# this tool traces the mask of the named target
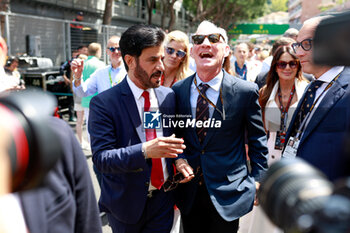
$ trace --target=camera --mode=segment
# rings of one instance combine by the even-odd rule
[[[58,137],[48,126],[48,119],[51,117],[57,103],[55,97],[45,92],[35,89],[30,89],[19,92],[3,93],[0,97],[0,124],[10,133],[10,143],[7,154],[10,158],[11,168],[11,191],[14,192],[28,190],[40,186],[43,182],[44,178],[47,173],[55,164],[62,154],[61,146],[59,142]]]
[[[315,34],[314,40],[313,59],[316,64],[336,66],[350,66],[350,29],[350,11],[346,11],[348,12],[339,13],[322,20],[316,29]]]
[[[270,167],[261,183],[258,195],[260,205],[271,221],[287,233],[346,233],[350,232],[350,177],[334,185],[328,181],[322,173],[300,159],[296,158],[294,159],[283,159],[275,163]]]

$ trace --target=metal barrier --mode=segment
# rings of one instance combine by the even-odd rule
[[[120,35],[127,29],[123,27],[111,26],[81,22],[77,23],[76,21],[64,20],[21,14],[10,13],[4,12],[0,12],[0,16],[4,17],[5,22],[4,25],[4,35],[2,35],[8,43],[9,50],[8,55],[18,55],[27,53],[30,45],[32,56],[39,56],[51,58],[54,65],[58,66],[63,62],[71,58],[71,51],[81,45],[87,45],[92,42],[99,42],[102,46],[102,60],[108,63],[106,52],[106,44],[109,38],[113,35]]]

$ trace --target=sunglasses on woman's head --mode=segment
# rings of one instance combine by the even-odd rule
[[[298,67],[298,62],[296,61],[284,62],[286,61],[278,61],[276,64],[277,68],[282,69],[286,69],[287,65],[289,65],[289,67],[293,69]]]
[[[177,57],[181,58],[185,57],[186,53],[186,52],[179,50],[177,50],[176,55]],[[166,50],[167,54],[171,55],[176,51],[175,49],[170,47],[166,47]]]
[[[204,35],[194,35],[192,36],[192,40],[194,44],[199,45],[203,43],[206,37],[207,39],[208,37],[209,42],[212,43],[218,43],[220,41],[220,37],[225,38],[219,33],[212,33],[214,34]]]
[[[112,53],[116,51],[116,50],[119,51],[120,51],[120,47],[108,47],[108,48]]]

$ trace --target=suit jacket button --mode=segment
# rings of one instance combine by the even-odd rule
[[[149,187],[149,182],[146,182],[145,185],[147,187]]]
[[[201,154],[204,154],[205,152],[205,150],[203,150],[202,149]]]

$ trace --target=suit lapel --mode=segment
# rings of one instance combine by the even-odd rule
[[[196,73],[191,76],[185,79],[184,82],[183,87],[180,88],[184,91],[181,92],[181,99],[184,101],[181,103],[177,103],[178,108],[182,109],[181,110],[181,114],[185,115],[189,115],[192,116],[192,109],[190,100],[191,88],[192,83],[194,78],[195,78]],[[200,145],[196,132],[195,128],[193,127],[191,127],[187,129],[190,133],[190,134],[193,138],[193,141],[197,142],[195,143],[199,145]]]
[[[232,91],[232,87],[236,81],[233,77],[229,77],[231,76],[223,70],[224,73],[222,83],[220,89],[222,89],[222,95],[225,108],[226,109],[227,109],[228,99],[229,101],[228,94]],[[216,134],[217,130],[214,129],[216,128],[209,128],[208,132],[207,130],[207,135],[203,143],[203,147],[205,147],[214,135]],[[223,121],[222,115],[215,108],[214,110],[212,118],[213,119]],[[220,92],[216,104],[217,109],[221,110],[222,112],[223,106],[220,97]],[[198,139],[197,135],[196,136]]]
[[[349,84],[345,83],[342,83],[340,79],[343,77],[339,77],[339,78],[333,85],[326,94],[324,98],[323,98],[315,111],[306,128],[301,139],[300,144],[302,144],[305,140],[316,127],[320,122],[336,103],[340,98],[344,95],[345,91],[342,87]]]
[[[127,81],[126,77],[120,84],[120,88],[122,89],[122,101],[124,105],[125,109],[127,109],[127,111],[135,129],[142,143],[146,141],[145,133],[142,130],[142,124],[134,97],[129,86],[127,82]]]
[[[167,116],[170,112],[170,107],[175,107],[173,106],[166,106],[165,100],[166,96],[162,90],[161,91],[162,87],[158,87],[160,88],[154,88],[155,93],[158,103],[159,111],[163,116],[163,114],[167,114]],[[169,128],[166,128],[162,127],[163,131],[163,136],[170,136]]]

